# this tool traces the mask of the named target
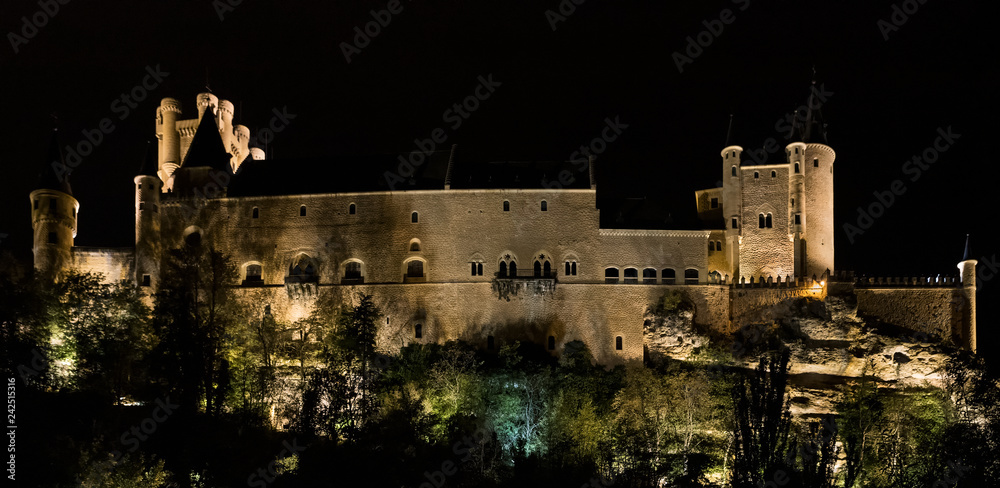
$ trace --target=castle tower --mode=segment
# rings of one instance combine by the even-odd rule
[[[976,268],[978,261],[972,257],[969,235],[967,236],[964,253],[962,260],[958,265],[962,284],[962,288],[961,292],[964,300],[965,310],[962,316],[961,333],[964,344],[968,348],[975,353],[977,349],[976,297],[977,284],[976,283]]]
[[[181,106],[179,101],[173,98],[163,98],[157,110],[156,127],[156,134],[158,139],[159,149],[158,175],[161,181],[169,181],[174,172],[181,162],[180,153],[180,137],[177,127],[177,122],[181,112]]]
[[[726,259],[729,264],[729,274],[735,278],[738,274],[739,266],[739,247],[742,223],[740,222],[742,215],[742,196],[741,173],[740,165],[743,148],[737,145],[727,145],[721,152],[723,174],[722,178],[723,186],[723,195],[722,202],[726,241],[725,245]]]
[[[798,164],[801,176],[790,179],[791,194],[798,192],[795,202],[794,209],[790,209],[791,223],[795,222],[795,214],[800,214],[796,242],[797,269],[796,275],[821,278],[828,270],[831,274],[835,272],[834,247],[833,185],[835,152],[826,143],[826,133],[821,110],[822,102],[814,95],[818,92],[813,86],[807,105],[805,120],[798,129],[799,141],[788,146],[791,151],[789,155],[793,177],[795,173],[795,164]],[[797,185],[801,181],[801,191]]]
[[[157,177],[152,146],[148,144],[146,156],[139,174],[134,178],[135,188],[135,263],[136,283],[144,287],[151,287],[150,291],[155,292],[158,287],[159,267],[161,256],[160,231],[160,194],[162,190],[162,181]]]
[[[77,233],[77,216],[79,209],[79,202],[73,197],[68,179],[69,169],[64,162],[57,138],[57,133],[53,129],[47,158],[36,189],[31,193],[34,267],[36,271],[49,278],[57,280],[68,270],[72,263],[73,240]]]

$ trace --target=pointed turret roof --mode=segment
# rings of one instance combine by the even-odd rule
[[[58,129],[54,128],[51,135],[46,158],[39,174],[39,179],[35,189],[48,189],[57,190],[72,196],[72,193],[68,178],[71,170],[65,163],[58,141]]]
[[[822,114],[822,107],[823,101],[816,96],[819,91],[816,87],[815,77],[811,82],[809,95],[807,99],[805,121],[799,121],[797,115],[792,123],[799,126],[797,130],[800,142],[816,142],[827,144],[826,124]]]
[[[973,258],[972,257],[970,237],[968,233],[967,236],[962,261],[966,261]]]
[[[150,141],[147,140],[145,155],[138,175],[149,176],[157,176],[158,163],[154,148]]]
[[[733,145],[733,122],[734,114],[731,113],[729,117],[729,121],[726,138],[725,144],[724,148]]]
[[[225,149],[218,127],[215,121],[214,109],[210,105],[204,113],[181,166],[186,168],[199,167],[208,167],[231,174],[230,155]]]

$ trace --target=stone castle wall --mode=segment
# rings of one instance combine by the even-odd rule
[[[117,283],[123,280],[134,282],[135,276],[135,257],[134,250],[126,248],[73,247],[72,252],[72,269],[81,273],[93,273],[103,275],[105,283]]]
[[[961,335],[962,317],[964,313],[963,304],[962,288],[954,287],[936,287],[932,288],[903,287],[899,288],[855,288],[858,305],[858,315],[870,317],[931,337],[935,336],[942,339],[955,341],[961,345],[967,345]]]
[[[489,283],[419,283],[340,286],[319,286],[319,293],[333,293],[348,302],[356,302],[359,293],[371,294],[384,315],[380,321],[379,345],[392,352],[413,342],[429,343],[462,340],[486,349],[489,335],[495,337],[495,347],[517,340],[547,346],[549,336],[556,338],[553,353],[558,356],[567,342],[580,339],[589,346],[597,361],[606,365],[620,364],[630,360],[641,360],[643,355],[643,325],[648,307],[653,306],[668,290],[683,290],[695,305],[695,324],[721,332],[728,328],[727,306],[728,288],[720,285],[615,285],[558,283],[551,292],[536,294],[523,290],[508,301],[497,296]],[[285,286],[237,288],[237,293],[262,312],[264,305],[270,305],[271,312],[279,322],[289,323],[306,316],[316,301],[316,295],[291,298]],[[421,325],[422,338],[415,338],[415,327]],[[622,350],[616,350],[616,339],[622,336]]]

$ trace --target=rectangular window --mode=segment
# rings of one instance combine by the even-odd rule
[[[144,208],[144,202],[140,202],[139,205],[139,210],[143,210]]]
[[[733,216],[731,225],[733,229],[737,229],[738,227],[738,221],[736,217],[734,217]]]
[[[143,274],[142,277],[141,286],[146,287],[147,287],[151,286],[151,276],[148,274]]]
[[[715,209],[719,207],[719,199],[717,198],[712,198],[710,203],[710,207],[713,209]]]
[[[795,214],[794,217],[794,222],[796,225],[800,225],[801,223],[801,214]]]
[[[819,163],[818,158],[814,158],[813,163],[814,163],[814,167],[818,167]]]

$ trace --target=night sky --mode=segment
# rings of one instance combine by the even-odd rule
[[[837,268],[908,276],[954,274],[968,232],[984,278],[1000,272],[989,268],[998,250],[991,217],[995,178],[986,164],[996,132],[997,93],[991,67],[997,42],[988,16],[973,2],[896,2],[911,13],[904,20],[889,1],[846,7],[839,2],[693,2],[682,9],[664,2],[587,1],[471,2],[283,2],[262,0],[139,2],[54,2],[59,12],[48,16],[35,1],[6,2],[0,25],[5,41],[0,50],[4,148],[0,153],[0,248],[30,258],[31,234],[28,197],[45,162],[46,144],[56,115],[63,145],[76,144],[108,117],[115,127],[73,173],[70,181],[80,204],[78,246],[130,246],[133,241],[133,178],[140,166],[146,140],[154,140],[154,110],[163,96],[181,100],[185,118],[195,117],[194,95],[206,89],[237,104],[235,120],[258,133],[278,110],[295,116],[267,145],[270,156],[284,158],[408,152],[440,126],[469,160],[563,160],[601,134],[607,117],[628,125],[598,158],[601,199],[640,198],[682,220],[694,213],[693,191],[716,186],[722,175],[719,153],[725,145],[730,112],[734,114],[733,143],[758,151],[770,137],[777,142],[768,162],[781,160],[787,139],[782,120],[807,100],[813,75],[828,97],[822,108],[831,147],[835,150],[835,204]],[[873,193],[887,191],[899,179],[906,189],[864,233],[849,240],[842,225],[857,222],[857,208],[877,201]],[[979,281],[979,350],[986,353],[998,334],[992,331],[1000,281]],[[455,130],[444,117],[453,104],[474,93],[479,77],[490,77],[500,85]],[[924,152],[948,126],[959,138],[915,179],[911,158]],[[342,43],[352,43],[379,10],[396,9],[384,27],[347,61]],[[120,99],[157,67],[166,74],[133,109]],[[698,35],[706,45],[678,70],[676,59]],[[347,168],[332,167],[324,174],[302,174],[303,178],[335,178]],[[23,16],[38,25],[25,29]]]

